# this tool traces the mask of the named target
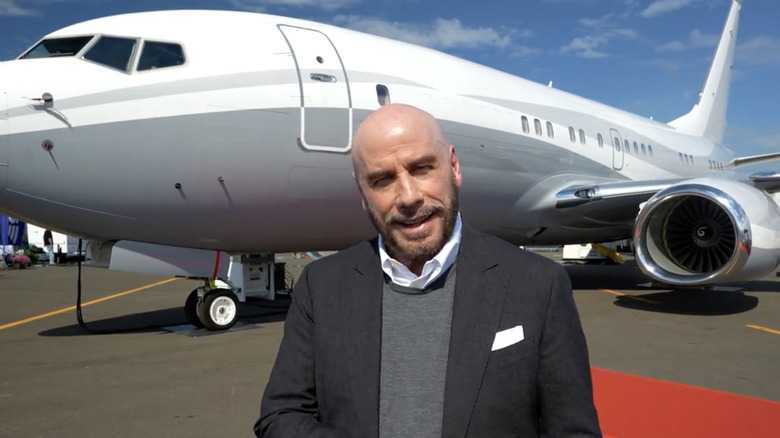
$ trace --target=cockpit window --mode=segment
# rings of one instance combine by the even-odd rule
[[[74,56],[78,53],[91,41],[94,36],[82,36],[78,37],[71,37],[46,39],[42,41],[22,55],[20,59]]]
[[[133,39],[103,36],[88,50],[84,56],[85,59],[122,71],[128,71],[130,63],[137,40]]]
[[[169,43],[150,41],[145,41],[143,47],[141,55],[138,63],[137,70],[142,71],[170,67],[181,65],[185,63],[185,57],[183,49],[181,45],[173,43]]]

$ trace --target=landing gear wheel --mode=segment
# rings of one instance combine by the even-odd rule
[[[197,315],[200,321],[207,330],[214,331],[226,330],[232,327],[238,321],[238,299],[232,291],[225,289],[216,289],[206,293],[202,301],[197,307]]]
[[[191,291],[186,300],[184,309],[187,322],[193,325],[197,328],[203,328],[204,326],[198,316],[197,312],[197,308],[199,304],[200,300],[198,294],[201,288],[198,288]]]

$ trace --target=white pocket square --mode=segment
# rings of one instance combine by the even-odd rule
[[[512,328],[497,332],[493,343],[491,351],[499,350],[508,347],[517,343],[524,339],[524,333],[522,325],[519,325]]]

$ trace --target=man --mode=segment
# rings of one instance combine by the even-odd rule
[[[512,437],[596,437],[601,435],[593,402],[587,348],[565,271],[551,261],[469,228],[459,216],[458,193],[462,179],[458,159],[433,117],[415,107],[393,104],[377,109],[361,125],[354,139],[352,154],[355,179],[365,207],[380,236],[308,265],[295,288],[279,353],[263,398],[260,418],[254,428],[258,437],[353,437],[358,438],[457,437],[491,438]]]
[[[45,249],[48,257],[48,264],[53,265],[55,264],[53,248],[53,238],[51,230],[45,229],[43,237]]]

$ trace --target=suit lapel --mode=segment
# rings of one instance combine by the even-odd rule
[[[485,239],[464,224],[457,264],[455,294],[446,379],[443,420],[443,437],[458,437],[465,436],[500,319],[509,273],[502,270],[497,259],[485,246]]]
[[[378,437],[381,339],[381,319],[383,277],[376,246],[376,240],[370,240],[357,255],[354,267],[347,275],[345,289],[349,300],[343,303],[345,324],[349,331],[344,341],[350,344],[345,346],[351,360],[350,369],[344,371],[349,373],[353,400],[358,400],[360,404],[355,410],[360,413],[354,424],[355,436],[368,437]]]

